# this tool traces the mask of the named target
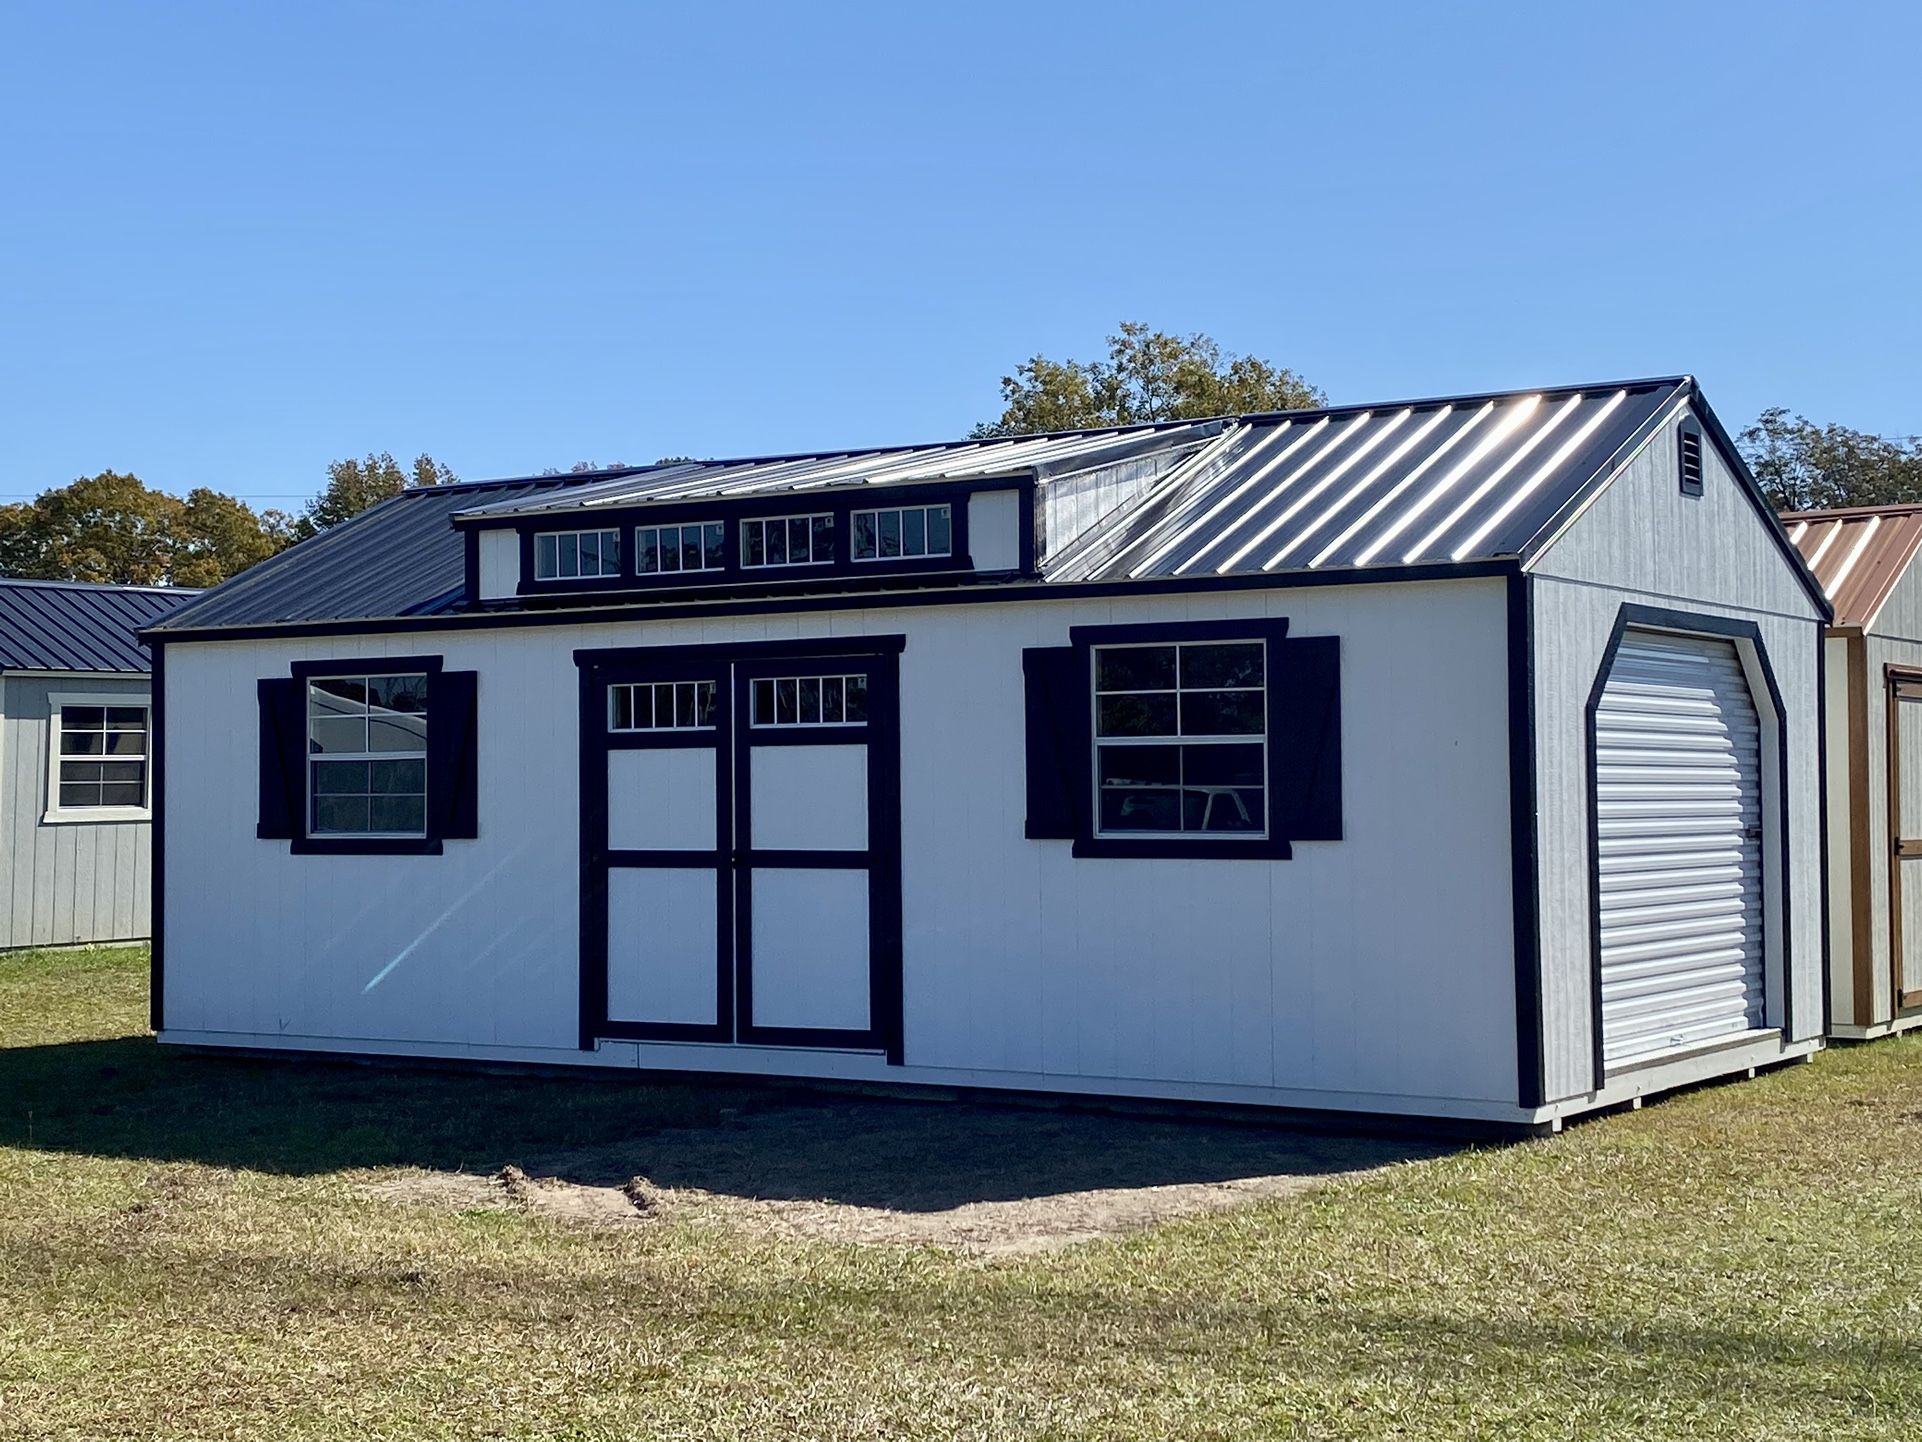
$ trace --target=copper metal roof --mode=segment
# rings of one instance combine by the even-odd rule
[[[1862,628],[1871,623],[1922,544],[1922,505],[1896,505],[1785,513],[1780,520],[1821,584],[1835,610],[1834,625]]]

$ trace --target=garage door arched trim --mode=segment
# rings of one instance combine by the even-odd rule
[[[1760,762],[1766,779],[1773,778],[1773,799],[1764,794],[1762,852],[1763,977],[1764,1026],[1793,1036],[1791,932],[1788,805],[1789,787],[1786,710],[1758,623],[1747,620],[1626,603],[1618,611],[1588,699],[1585,716],[1585,748],[1587,772],[1591,1004],[1593,1087],[1599,1091],[1613,1069],[1616,1074],[1671,1057],[1638,1058],[1610,1069],[1604,1052],[1599,789],[1597,726],[1605,690],[1626,633],[1632,629],[1731,641],[1741,659],[1761,727]]]

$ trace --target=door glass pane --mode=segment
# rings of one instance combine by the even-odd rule
[[[831,724],[840,723],[843,719],[843,683],[841,677],[830,677],[822,679],[822,718],[824,723]]]
[[[866,703],[867,680],[864,675],[845,677],[844,692],[845,719],[848,724],[864,723],[868,720]]]

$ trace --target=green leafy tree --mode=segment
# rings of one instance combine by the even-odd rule
[[[295,540],[295,520],[283,512],[271,509],[257,514],[239,499],[203,487],[191,490],[172,521],[171,583],[191,587],[212,586],[272,556]]]
[[[46,492],[30,502],[0,508],[0,574],[39,579],[72,580],[119,584],[170,584],[199,587],[215,584],[268,557],[291,541],[292,520],[279,512],[256,513],[242,501],[205,488],[194,489],[185,501],[144,484],[132,474],[107,471]]]
[[[1057,361],[1037,354],[1000,381],[1005,409],[997,419],[975,426],[973,436],[987,438],[1060,430],[1316,407],[1326,403],[1326,396],[1292,370],[1256,358],[1228,353],[1206,334],[1179,336],[1153,330],[1138,322],[1124,322],[1108,340],[1108,358],[1091,362]]]
[[[458,479],[452,470],[424,453],[416,457],[410,468],[403,468],[389,452],[371,453],[362,460],[350,458],[330,463],[326,488],[308,504],[295,526],[301,540],[349,519],[381,501],[396,496],[410,488],[453,483]]]
[[[1771,504],[1784,511],[1922,501],[1922,438],[1875,436],[1832,423],[1820,426],[1779,406],[1767,409],[1738,438],[1738,445]]]

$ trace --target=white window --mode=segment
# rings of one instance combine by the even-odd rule
[[[828,564],[834,560],[834,523],[830,513],[799,516],[749,519],[741,523],[742,566],[747,567],[767,567]]]
[[[636,574],[646,575],[666,573],[722,570],[725,566],[724,524],[718,520],[636,528]]]
[[[311,836],[422,837],[426,830],[427,713],[428,679],[423,673],[309,678],[307,689],[309,805],[308,831]]]
[[[710,730],[714,728],[716,685],[712,680],[619,684],[609,687],[609,730],[615,732],[678,730]]]
[[[621,572],[619,532],[614,529],[539,533],[535,538],[535,579],[542,580],[596,578],[618,576]]]
[[[150,815],[149,776],[150,744],[149,703],[144,698],[107,694],[56,694],[50,697],[51,763],[47,820],[143,820]]]
[[[1265,645],[1260,641],[1209,641],[1192,643],[1096,646],[1093,650],[1095,779],[1098,836],[1265,835],[1267,779]]]
[[[855,561],[866,561],[926,557],[943,557],[951,555],[951,508],[946,504],[856,511],[851,516],[852,556]]]
[[[751,685],[751,723],[758,727],[822,726],[827,725],[864,725],[867,720],[867,677],[863,674],[850,675],[756,678]]]

